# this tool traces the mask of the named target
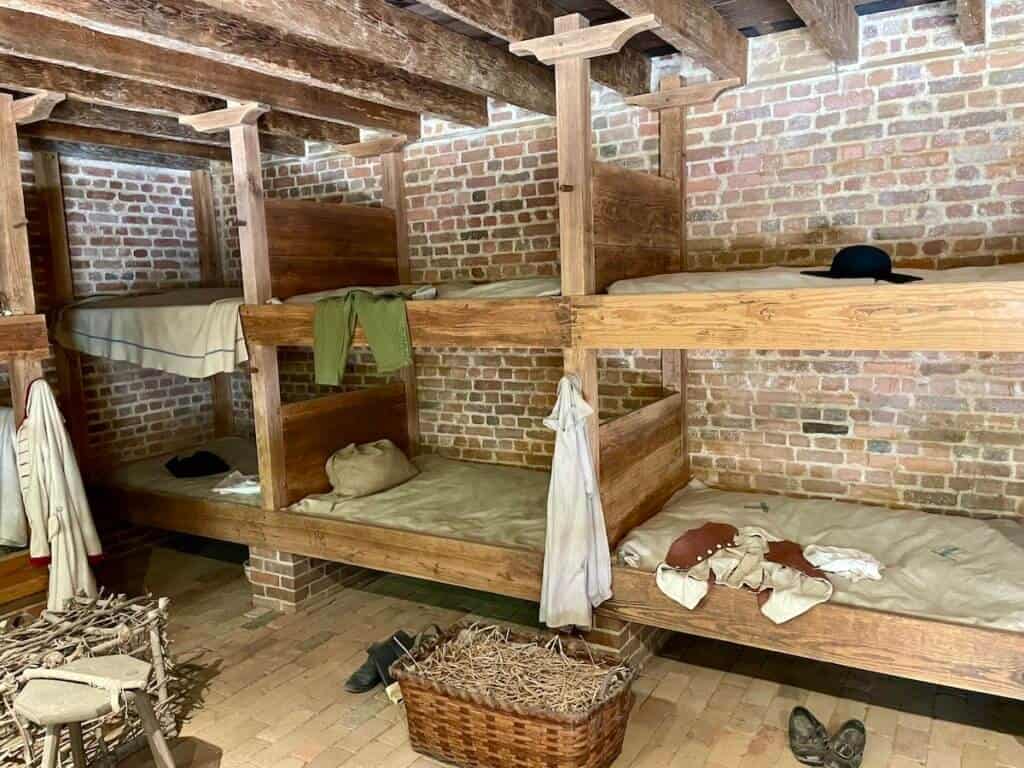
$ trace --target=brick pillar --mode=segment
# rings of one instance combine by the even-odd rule
[[[253,605],[286,613],[293,613],[315,601],[322,600],[345,586],[366,581],[374,576],[374,572],[358,567],[268,549],[250,548],[250,557],[245,567],[245,572],[253,591]]]
[[[668,630],[625,621],[603,615],[599,612],[595,615],[594,629],[584,635],[587,642],[595,649],[614,655],[624,662],[636,667],[640,667],[660,650],[671,634]]]

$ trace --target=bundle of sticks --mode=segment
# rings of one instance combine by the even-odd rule
[[[96,598],[74,598],[63,612],[44,612],[37,620],[12,619],[0,625],[0,765],[39,766],[43,731],[15,717],[13,700],[24,684],[23,673],[32,668],[54,668],[83,657],[125,654],[144,659],[154,666],[149,689],[165,733],[174,733],[176,727],[173,665],[169,659],[166,629],[169,601],[165,598],[142,597],[129,599],[121,595],[101,595]],[[89,765],[114,764],[119,757],[134,749],[143,731],[132,708],[124,708],[83,726]]]
[[[454,639],[439,643],[427,657],[418,659],[408,656],[406,666],[413,674],[457,689],[487,694],[504,704],[564,714],[585,713],[620,690],[633,677],[629,667],[598,662],[591,658],[580,658],[567,655],[557,634],[547,641],[530,640],[514,635],[505,627],[475,624],[459,630]]]

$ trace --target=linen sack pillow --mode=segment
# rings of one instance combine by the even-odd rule
[[[336,495],[348,498],[357,498],[370,495],[402,484],[417,475],[419,471],[392,441],[385,439],[361,445],[351,444],[331,455],[326,464],[326,473]]]

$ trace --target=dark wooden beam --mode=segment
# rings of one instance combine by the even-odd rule
[[[125,37],[232,65],[254,69],[267,74],[411,111],[436,115],[462,124],[485,126],[488,118],[486,97],[407,72],[400,68],[367,59],[315,40],[298,38],[274,27],[219,10],[196,0],[162,0],[158,4],[148,0],[17,0],[4,5],[67,22],[84,25],[96,31]]]
[[[59,154],[63,158],[67,158],[169,169],[186,170],[207,169],[211,166],[209,159],[190,156],[165,154],[149,151],[64,140],[29,137],[21,137],[19,141],[19,149],[28,152],[47,152]]]
[[[421,3],[511,43],[553,35],[554,19],[566,13],[550,0],[420,0]],[[594,80],[625,95],[635,95],[645,93],[650,89],[651,60],[636,50],[625,48],[619,53],[594,59],[591,63],[591,73]]]
[[[858,61],[860,44],[859,19],[853,3],[848,0],[790,0],[790,5],[806,25],[815,41],[828,53],[830,58],[841,65]]]
[[[400,132],[413,136],[419,136],[420,123],[419,114],[355,98],[339,93],[121,37],[99,33],[83,27],[38,15],[4,9],[0,11],[0,52],[32,59],[42,60],[225,99],[264,102],[275,108],[309,117]]]
[[[42,90],[58,91],[67,94],[68,100],[174,117],[208,112],[222,108],[226,103],[221,99],[143,82],[16,56],[0,55],[0,88],[19,91]],[[343,145],[359,141],[359,128],[345,124],[313,119],[275,110],[263,118],[261,129],[264,133]]]
[[[107,129],[64,124],[47,121],[21,127],[18,132],[20,140],[29,141],[34,139],[52,142],[62,142],[102,146],[110,148],[168,155],[175,155],[206,160],[230,161],[231,157],[229,148],[203,143],[187,142],[179,140],[156,138]]]
[[[554,75],[544,67],[516,57],[496,47],[426,21],[420,15],[394,7],[383,0],[203,0],[207,4],[302,38],[316,40],[362,57],[401,68],[413,74],[432,79],[544,114],[554,114]]]
[[[663,25],[655,33],[682,53],[709,69],[720,78],[737,77],[746,83],[748,46],[747,39],[704,0],[608,0],[612,5],[630,16],[653,14],[660,18]]]
[[[986,42],[986,32],[987,0],[957,0],[958,24],[963,42],[968,45],[982,44]]]

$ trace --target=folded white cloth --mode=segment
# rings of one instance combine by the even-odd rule
[[[881,571],[885,568],[875,557],[863,551],[851,548],[817,545],[809,545],[803,552],[805,558],[813,565],[823,571],[843,577],[855,582],[867,579],[878,581],[882,579]]]
[[[236,470],[231,472],[227,475],[212,488],[213,493],[224,495],[233,494],[248,495],[256,495],[260,493],[261,489],[258,476],[249,475],[245,475]]]
[[[708,593],[712,573],[716,583],[735,589],[747,588],[755,592],[771,590],[768,600],[761,606],[761,613],[777,624],[784,623],[829,600],[835,587],[826,579],[812,577],[798,570],[765,559],[770,541],[780,540],[761,528],[750,526],[739,529],[732,546],[720,550],[688,570],[676,569],[662,562],[656,573],[656,584],[666,596],[690,610],[695,609]]]

